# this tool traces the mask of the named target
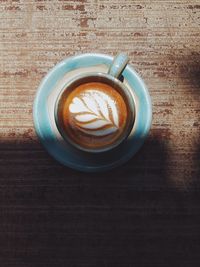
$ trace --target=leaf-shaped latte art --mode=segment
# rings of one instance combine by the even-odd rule
[[[119,127],[119,116],[115,101],[108,95],[103,92],[95,90],[88,90],[82,94],[73,98],[72,102],[69,106],[69,111],[75,115],[75,123],[79,130],[87,134],[95,136],[103,136],[111,134],[117,131]]]

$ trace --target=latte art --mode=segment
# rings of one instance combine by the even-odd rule
[[[78,97],[74,97],[71,104],[69,106],[69,111],[73,114],[75,114],[75,122],[77,126],[83,132],[90,135],[97,136],[102,136],[111,134],[115,132],[119,129],[119,118],[118,111],[116,106],[116,102],[109,96],[103,92],[91,89],[92,90],[87,90],[82,94]]]
[[[124,97],[115,89],[106,83],[96,82],[88,82],[71,89],[62,99],[62,103],[59,108],[59,120],[62,127],[62,132],[68,139],[80,147],[87,149],[101,149],[116,143],[122,136],[127,126],[128,110]]]

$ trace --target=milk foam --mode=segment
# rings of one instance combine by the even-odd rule
[[[69,111],[74,115],[75,119],[75,123],[79,130],[90,135],[95,136],[103,136],[111,134],[115,132],[119,129],[119,116],[116,101],[108,95],[101,91],[95,89],[86,90],[79,95],[73,98],[69,106]]]

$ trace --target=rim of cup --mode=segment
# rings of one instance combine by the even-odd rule
[[[81,74],[76,76],[66,83],[62,88],[56,99],[54,110],[54,117],[57,128],[64,140],[77,149],[85,152],[96,153],[106,152],[111,150],[115,148],[125,141],[128,137],[134,125],[136,113],[136,105],[135,100],[129,89],[118,79],[108,74],[99,72],[89,72],[91,73]],[[78,85],[84,84],[84,78],[97,78],[96,82],[100,82],[105,83],[105,80],[101,81],[102,78],[110,81],[118,87],[113,87],[113,89],[117,90],[122,96],[125,100],[126,106],[128,103],[128,122],[126,123],[126,127],[119,138],[113,145],[113,143],[104,147],[96,148],[87,148],[80,145],[75,142],[68,136],[66,132],[61,125],[61,123],[58,115],[62,98],[68,93],[70,89],[74,90]],[[111,87],[113,86],[109,84]]]

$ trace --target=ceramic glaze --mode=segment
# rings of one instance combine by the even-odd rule
[[[86,154],[77,154],[60,136],[55,129],[55,123],[53,119],[54,106],[51,101],[48,104],[49,97],[56,98],[54,93],[59,94],[63,87],[58,85],[65,75],[70,82],[71,77],[70,75],[76,71],[76,73],[101,72],[107,72],[114,58],[108,55],[91,53],[92,54],[83,54],[67,58],[55,66],[46,76],[42,81],[39,87],[35,98],[33,110],[34,122],[36,131],[41,141],[50,154],[61,163],[74,169],[87,172],[95,172],[108,170],[120,165],[130,159],[139,149],[142,145],[150,130],[152,114],[151,101],[147,88],[143,81],[140,77],[129,64],[123,72],[124,82],[130,89],[135,96],[136,100],[136,118],[134,127],[129,137],[120,148],[103,155],[96,155],[96,157],[92,157]],[[53,114],[50,118],[49,114]],[[102,70],[102,65],[105,68]],[[66,78],[64,82],[66,84]]]

